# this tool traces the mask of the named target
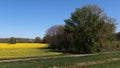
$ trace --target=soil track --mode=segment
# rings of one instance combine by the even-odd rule
[[[82,54],[78,55],[73,55],[61,56],[55,56],[51,57],[53,56],[49,57],[45,57],[33,58],[27,58],[15,59],[10,59],[6,60],[8,59],[4,60],[0,60],[0,63],[5,62],[13,62],[20,61],[31,60],[38,59],[42,59],[55,58],[59,58],[70,57],[74,57],[87,56],[94,55],[92,54]]]

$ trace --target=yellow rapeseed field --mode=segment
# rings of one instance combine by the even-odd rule
[[[48,45],[46,44],[33,43],[22,43],[12,44],[4,43],[0,43],[0,48],[41,48],[48,47]]]
[[[46,44],[32,43],[22,43],[12,44],[4,43],[0,43],[0,59],[16,58],[20,58],[33,57],[37,57],[48,56],[59,55],[63,53],[56,52],[52,52],[48,49],[43,49],[49,46]]]

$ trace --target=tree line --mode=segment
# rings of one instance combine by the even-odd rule
[[[9,38],[0,38],[0,43],[8,43],[12,44],[21,43],[42,43],[42,39],[40,37],[36,37],[33,39],[23,38],[19,38],[11,37]]]
[[[61,25],[53,26],[47,30],[45,37],[43,38],[44,42],[48,43],[53,50],[55,51],[59,51],[73,53],[88,53],[99,52],[103,50],[104,49],[114,48],[118,47],[119,44],[115,43],[119,38],[120,41],[120,33],[115,33],[115,28],[116,20],[112,18],[111,18],[104,13],[103,9],[102,9],[96,5],[88,5],[80,8],[78,8],[72,13],[71,14],[70,18],[69,18],[65,20],[64,19],[65,25]]]

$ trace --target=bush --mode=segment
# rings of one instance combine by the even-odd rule
[[[34,42],[36,43],[40,43],[41,42],[41,38],[40,37],[36,37]]]
[[[12,44],[16,44],[16,38],[12,37],[9,39],[9,43]]]

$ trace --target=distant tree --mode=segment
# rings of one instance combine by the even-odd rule
[[[41,38],[40,37],[36,37],[34,42],[36,43],[40,43],[41,42]]]
[[[18,44],[19,43],[33,43],[34,41],[34,39],[24,38],[16,38]]]
[[[9,39],[9,43],[12,44],[16,44],[16,38],[12,37]]]

